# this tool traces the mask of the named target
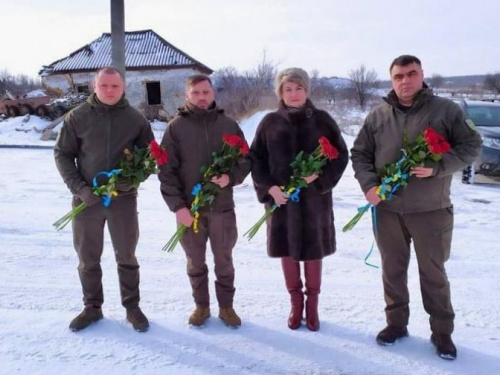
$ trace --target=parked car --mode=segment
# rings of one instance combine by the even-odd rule
[[[500,102],[475,100],[467,100],[461,99],[456,101],[465,113],[468,119],[472,120],[477,130],[481,135],[483,143],[480,155],[472,165],[468,166],[463,170],[462,177],[462,182],[466,184],[473,184],[477,175],[482,175],[494,180],[500,181]]]

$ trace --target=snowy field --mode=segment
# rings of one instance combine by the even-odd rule
[[[264,211],[255,196],[250,179],[234,190],[240,238],[233,252],[236,274],[235,308],[244,322],[240,329],[229,329],[217,318],[211,256],[208,262],[211,274],[212,317],[202,329],[189,328],[187,319],[193,308],[182,249],[178,246],[173,253],[163,253],[161,248],[175,230],[174,215],[168,211],[160,195],[158,179],[153,176],[141,186],[139,200],[141,235],[137,253],[141,268],[141,307],[152,323],[148,333],[133,332],[120,304],[116,267],[110,242],[107,237],[102,261],[104,277],[104,320],[79,333],[68,331],[69,321],[82,310],[81,293],[77,272],[77,256],[73,249],[71,228],[56,232],[50,225],[70,208],[70,194],[56,170],[51,149],[28,149],[0,148],[0,250],[0,315],[0,374],[223,374],[336,374],[491,375],[500,373],[500,249],[498,238],[500,218],[500,185],[462,185],[457,174],[452,187],[456,215],[452,255],[447,265],[456,317],[454,339],[458,349],[458,360],[450,362],[439,359],[429,341],[428,317],[422,308],[415,257],[411,260],[409,278],[411,301],[410,337],[391,347],[377,346],[374,337],[385,325],[384,306],[380,270],[365,265],[363,260],[373,242],[369,218],[365,217],[352,232],[342,233],[340,229],[365,202],[349,165],[334,194],[338,252],[324,260],[323,284],[320,299],[321,331],[311,332],[303,327],[296,331],[287,329],[289,301],[278,260],[266,257],[264,229],[249,243],[242,235]],[[40,141],[36,130],[16,131],[22,118],[0,122],[0,144],[54,144]],[[241,124],[250,142],[261,113]],[[43,121],[33,116],[23,127],[43,129]],[[381,264],[376,250],[369,261]],[[352,137],[346,135],[346,141],[352,145]]]

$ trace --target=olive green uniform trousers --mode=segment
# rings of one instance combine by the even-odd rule
[[[215,290],[218,303],[221,308],[232,307],[235,290],[234,284],[235,272],[233,264],[232,252],[237,240],[237,231],[235,213],[233,209],[221,212],[201,212],[198,223],[198,234],[190,227],[181,239],[181,244],[185,252],[187,260],[187,272],[191,284],[193,297],[196,305],[203,307],[209,307],[210,303],[208,280],[208,268],[206,262],[206,255],[207,241],[209,240],[213,255],[215,276]]]
[[[113,199],[109,207],[105,207],[99,203],[84,209],[73,221],[73,233],[74,245],[79,258],[78,270],[83,292],[83,299],[85,306],[101,307],[104,300],[103,294],[101,260],[103,249],[105,224],[107,224],[114,250],[117,265],[122,305],[128,309],[138,306],[140,297],[139,292],[139,265],[135,255],[139,234],[137,207],[137,194],[127,195]],[[74,204],[79,204],[78,200],[74,198]]]
[[[382,261],[384,294],[386,305],[385,311],[388,325],[403,327],[408,325],[410,312],[409,305],[409,293],[407,283],[407,275],[410,258],[410,245],[413,241],[419,271],[421,292],[425,311],[430,315],[430,325],[432,332],[439,334],[452,334],[454,326],[454,313],[451,302],[450,286],[444,265],[450,255],[453,224],[453,207],[433,211],[405,214],[401,214],[377,208],[376,213],[377,222],[374,230]]]

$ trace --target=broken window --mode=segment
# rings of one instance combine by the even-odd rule
[[[152,82],[147,82],[146,84],[147,96],[148,105],[160,105],[161,103],[161,96],[160,83],[159,81],[156,81]]]
[[[79,84],[75,85],[75,90],[77,94],[84,94],[88,95],[90,93],[89,90],[89,86],[84,84]]]

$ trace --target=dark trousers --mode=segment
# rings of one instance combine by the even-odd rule
[[[410,244],[413,240],[419,271],[421,292],[425,311],[430,315],[430,326],[432,331],[439,334],[452,334],[454,327],[454,313],[451,302],[450,286],[444,265],[450,254],[453,225],[453,207],[434,211],[408,214],[399,214],[377,208],[377,228],[376,237],[382,260],[384,293],[386,304],[386,313],[387,323],[394,326],[403,327],[408,324],[410,312],[409,307],[409,293],[407,285],[407,274],[410,258]]]
[[[100,263],[103,250],[104,232],[105,222],[107,224],[113,246],[117,264],[122,304],[125,308],[132,308],[138,306],[140,297],[139,292],[139,265],[135,255],[139,234],[137,207],[137,197],[132,195],[112,199],[111,205],[107,208],[100,204],[85,208],[73,221],[73,235],[74,245],[79,258],[78,269],[83,292],[83,299],[85,306],[91,306],[100,307],[104,301],[102,283],[102,271]]]
[[[208,283],[208,268],[206,262],[206,247],[208,239],[213,253],[215,267],[214,267],[216,279],[215,284],[216,295],[220,308],[232,307],[235,290],[234,285],[235,272],[232,259],[232,249],[236,243],[237,237],[236,219],[234,210],[220,212],[201,212],[198,224],[198,233],[195,233],[190,227],[185,233],[180,242],[186,254],[187,260],[187,272],[191,284],[193,297],[196,304],[203,307],[209,307],[210,301]]]

